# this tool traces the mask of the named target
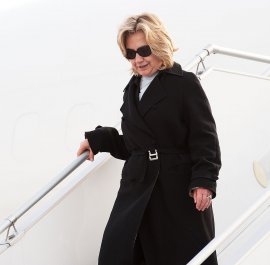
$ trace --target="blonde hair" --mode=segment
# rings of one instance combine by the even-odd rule
[[[126,41],[128,36],[135,33],[139,31],[143,32],[145,36],[147,44],[149,45],[151,49],[153,54],[157,56],[162,62],[162,69],[171,68],[174,62],[173,59],[173,52],[178,50],[174,48],[172,41],[167,32],[164,26],[160,20],[156,15],[149,13],[143,13],[141,14],[128,17],[120,27],[118,32],[117,41],[121,51],[124,57],[126,57]],[[137,74],[134,70],[132,71]]]

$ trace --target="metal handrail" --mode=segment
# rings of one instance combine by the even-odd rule
[[[0,234],[1,234],[10,227],[15,225],[13,224],[30,209],[45,196],[60,183],[71,173],[77,168],[87,159],[88,155],[88,151],[85,151],[84,153],[79,156],[74,160],[63,170],[56,176],[43,188],[33,196],[30,200],[25,203],[11,214],[10,216],[3,220],[0,224]]]
[[[184,69],[186,70],[190,70],[192,68],[196,65],[203,62],[206,57],[212,54],[221,54],[244,59],[256,61],[264,63],[270,63],[270,56],[266,56],[258,54],[248,52],[244,52],[239,50],[231,49],[211,44],[204,48],[197,56],[196,54],[195,58],[185,65]]]
[[[252,224],[252,222],[256,216],[258,215],[254,216],[260,209],[260,213],[264,212],[270,205],[270,189],[265,194],[258,199],[244,214],[239,218],[226,230],[219,236],[215,238],[202,249],[187,265],[199,265],[203,262],[215,251],[222,245],[224,249],[237,237],[239,236],[241,232]],[[230,238],[232,239],[225,246],[223,245],[226,239]],[[253,220],[250,220],[253,216],[254,217]],[[251,221],[247,224],[248,219],[249,220]]]

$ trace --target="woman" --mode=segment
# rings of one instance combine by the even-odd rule
[[[185,264],[203,248],[214,236],[214,222],[210,199],[216,195],[216,181],[221,164],[219,146],[215,124],[207,98],[198,80],[194,74],[182,70],[180,65],[174,62],[172,57],[175,50],[168,34],[159,19],[153,14],[144,13],[140,15],[129,17],[120,28],[118,35],[118,44],[123,54],[131,63],[133,75],[124,92],[124,102],[121,109],[123,115],[121,124],[123,135],[119,135],[115,128],[98,126],[95,130],[85,133],[86,140],[82,142],[77,155],[89,149],[89,159],[93,161],[95,153],[102,152],[109,152],[116,158],[126,160],[122,172],[122,177],[119,191],[112,211],[104,233],[99,256],[99,265],[133,265],[137,264],[156,265],[178,265]],[[215,252],[202,264],[217,265]]]

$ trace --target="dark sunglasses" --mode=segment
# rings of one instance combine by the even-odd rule
[[[134,59],[136,57],[136,53],[137,53],[142,57],[147,57],[151,55],[152,53],[151,49],[149,45],[147,45],[139,47],[136,51],[132,49],[126,49],[126,58],[129,59]]]

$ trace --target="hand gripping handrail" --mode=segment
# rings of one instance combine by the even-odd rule
[[[12,226],[14,226],[14,223],[30,209],[45,196],[60,183],[71,173],[85,161],[88,157],[88,151],[85,151],[85,152],[72,161],[69,165],[56,176],[43,188],[33,196],[30,200],[25,203],[11,214],[8,218],[4,219],[0,224],[0,234],[1,234],[6,230]]]
[[[237,237],[239,236],[242,231],[252,224],[253,220],[259,215],[255,214],[260,210],[260,214],[267,210],[270,205],[270,190],[268,190],[239,218],[226,230],[219,236],[215,238],[198,253],[187,265],[200,265],[204,261],[218,248],[222,245],[224,249]],[[222,244],[230,237],[230,241],[225,245]]]
[[[199,63],[203,62],[204,59],[211,54],[221,54],[244,59],[256,61],[264,63],[270,63],[270,56],[266,56],[258,54],[247,52],[245,52],[238,50],[221,47],[216,45],[210,44],[205,48],[191,61],[187,64],[186,64],[184,68],[185,70],[189,70]]]

